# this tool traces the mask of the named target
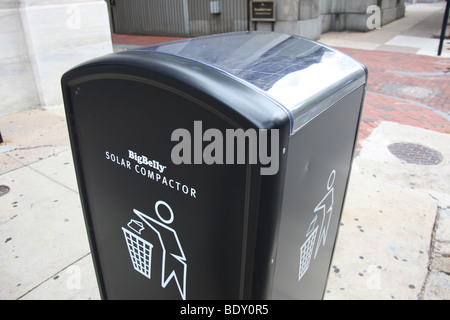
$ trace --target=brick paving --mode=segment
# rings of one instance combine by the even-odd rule
[[[382,121],[390,121],[444,133],[450,134],[450,59],[395,52],[372,51],[344,48],[337,48],[365,64],[369,70],[369,78],[361,122],[357,149],[361,148],[361,144]]]
[[[336,48],[363,63],[368,67],[369,77],[360,127],[357,146],[357,152],[359,151],[363,142],[382,121],[390,121],[413,126],[444,133],[450,134],[450,59],[405,53],[344,48]],[[123,45],[140,45],[144,46],[182,39],[177,37],[132,36],[125,35],[113,35],[113,43]]]

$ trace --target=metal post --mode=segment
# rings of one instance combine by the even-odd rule
[[[184,26],[184,31],[185,35],[189,37],[190,35],[189,17],[188,0],[183,0],[183,8]]]
[[[439,47],[438,52],[438,56],[440,56],[442,52],[443,45],[445,38],[446,29],[448,21],[449,12],[449,8],[450,0],[447,0],[447,2],[444,17],[442,25]]]

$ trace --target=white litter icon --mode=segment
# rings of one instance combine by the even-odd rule
[[[151,258],[153,245],[139,236],[126,229],[122,227],[130,256],[134,269],[149,279],[151,279]],[[134,231],[140,235],[144,229],[142,222],[134,220],[131,220],[127,226]]]
[[[302,280],[301,279],[307,271],[309,267],[316,238],[318,229],[318,226],[314,227],[317,220],[317,215],[313,220],[310,225],[306,235],[307,239],[301,247],[300,250],[300,255],[299,270],[298,281]]]
[[[307,271],[310,265],[312,254],[317,237],[317,244],[314,257],[315,260],[321,245],[325,245],[330,225],[331,217],[333,213],[334,197],[334,184],[336,175],[336,171],[334,169],[330,174],[327,183],[327,193],[317,205],[314,210],[316,214],[313,218],[307,231],[305,241],[300,248],[299,270],[298,277],[298,281],[300,281]],[[322,217],[320,228],[316,224],[319,215]]]
[[[149,279],[151,279],[152,249],[153,245],[141,237],[141,232],[151,231],[156,236],[159,241],[158,247],[162,248],[161,285],[164,289],[173,279],[184,301],[186,297],[187,261],[176,231],[169,226],[174,221],[174,214],[170,206],[163,201],[157,201],[155,205],[155,212],[158,219],[155,219],[135,209],[132,210],[142,221],[132,219],[127,225],[129,229],[122,227],[129,253],[134,269]],[[165,207],[169,217],[165,218],[159,212],[159,206]]]

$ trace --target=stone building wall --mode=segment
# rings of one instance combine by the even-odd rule
[[[112,52],[111,38],[107,8],[105,0],[0,0],[0,7],[0,81],[0,114],[5,114],[40,106],[48,106],[62,103],[62,98],[60,80],[63,73],[78,64],[91,58]]]
[[[361,31],[363,32],[371,30],[368,26],[367,21],[375,14],[379,14],[380,26],[384,25],[404,16],[405,12],[405,7],[404,0],[301,0],[276,0],[277,10],[277,20],[274,26],[274,31],[284,32],[298,35],[313,39],[319,39],[321,34],[330,31]],[[257,30],[270,30],[272,27],[270,23],[263,23],[259,22],[257,25]],[[372,6],[377,6],[379,11],[367,11]]]

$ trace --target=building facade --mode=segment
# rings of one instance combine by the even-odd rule
[[[6,114],[28,109],[33,107],[57,105],[62,103],[60,79],[63,73],[81,62],[104,54],[112,52],[112,47],[107,7],[104,0],[0,0],[0,71],[0,114]]]
[[[372,28],[367,19],[374,19],[373,25],[379,27],[404,16],[405,12],[404,0],[270,0],[264,1],[252,0],[119,0],[108,0],[112,30],[114,33],[171,36],[196,36],[219,33],[252,30],[270,30],[298,35],[313,39],[319,39],[322,33],[330,31],[367,31]],[[253,14],[252,5],[258,2],[273,5],[272,21],[252,21]]]

